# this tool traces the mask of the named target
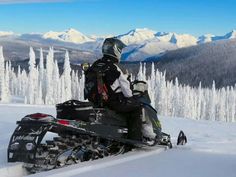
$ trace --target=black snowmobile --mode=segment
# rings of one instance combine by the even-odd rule
[[[82,102],[74,100],[70,100],[62,104],[57,104],[57,118],[47,114],[37,113],[25,116],[22,120],[17,122],[18,125],[11,138],[8,148],[8,162],[25,162],[24,166],[29,172],[33,173],[52,169],[80,162],[102,158],[112,155],[116,155],[124,153],[136,148],[152,146],[160,147],[161,146],[172,148],[170,137],[170,135],[161,132],[161,128],[154,109],[148,106],[145,112],[150,115],[154,115],[155,120],[151,121],[156,125],[154,131],[157,135],[155,142],[151,145],[146,143],[132,140],[126,138],[128,131],[125,118],[106,108],[94,108],[92,104],[88,102]],[[52,140],[42,140],[48,132],[56,133]],[[179,135],[178,144],[182,144],[187,141],[183,132]]]
[[[105,107],[96,107],[90,102],[83,102],[75,100],[70,100],[66,102],[56,105],[57,110],[57,114],[56,118],[50,115],[39,113],[37,113],[25,116],[21,121],[17,121],[18,125],[13,134],[10,140],[8,148],[8,162],[24,162],[24,166],[28,171],[32,173],[49,170],[67,165],[74,164],[80,162],[102,158],[113,155],[123,154],[135,148],[145,148],[150,146],[172,148],[171,140],[169,135],[161,131],[161,125],[158,119],[156,110],[150,106],[150,100],[147,91],[135,90],[137,85],[145,82],[139,82],[135,81],[133,85],[135,96],[143,105],[143,110],[142,112],[144,121],[152,127],[156,137],[151,141],[137,141],[127,138],[128,132],[126,117],[111,110]],[[180,132],[178,140],[178,144],[184,144],[187,140],[183,132]],[[54,133],[51,137],[51,139],[45,140],[49,137],[48,132]]]

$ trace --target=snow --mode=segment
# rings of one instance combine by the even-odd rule
[[[187,34],[168,33],[164,32],[156,32],[152,30],[145,28],[141,29],[136,29],[132,30],[125,34],[121,35],[118,36],[118,38],[128,45],[133,44],[139,44],[148,40],[149,42],[156,39],[161,42],[164,42],[164,44],[167,42],[174,44],[175,44],[179,47],[185,47],[195,45],[197,44],[197,38],[194,37],[194,36]]]
[[[179,34],[174,33],[171,38],[170,41],[170,42],[175,44],[179,47],[181,48],[182,47],[186,47],[190,46],[198,44],[197,43],[197,38],[194,37],[194,36],[187,34],[177,35]]]
[[[37,105],[39,106],[34,106],[19,104],[0,104],[0,118],[1,116],[0,123],[0,169],[1,169],[7,165],[7,161],[6,157],[7,153],[7,148],[9,141],[11,135],[16,127],[16,121],[21,119],[22,118],[26,115],[37,112],[42,112],[55,115],[55,111],[53,106],[43,106]]]
[[[51,176],[56,177],[81,177],[100,177],[104,176],[115,177],[127,176],[128,177],[164,177],[162,176],[169,177],[200,177],[220,177],[224,176],[229,177],[235,177],[236,153],[236,124],[234,123],[217,122],[209,121],[200,121],[183,118],[159,117],[162,123],[163,131],[171,134],[173,142],[176,142],[178,132],[182,130],[187,134],[188,140],[188,144],[165,151],[163,149],[137,150],[131,152],[123,155],[110,157],[99,160],[86,162],[50,171],[37,174],[31,176],[35,176],[39,177],[43,176],[47,177]],[[16,126],[15,122],[30,113],[39,112],[55,115],[55,106],[47,106],[15,104],[0,104],[0,169],[1,177],[16,177],[25,175],[26,173],[21,167],[21,163],[7,163],[7,148],[10,137]]]
[[[0,37],[5,36],[9,36],[14,35],[14,33],[10,31],[9,32],[7,31],[0,31]]]
[[[44,34],[43,37],[45,39],[51,39],[58,40],[66,42],[70,42],[79,44],[81,43],[93,41],[93,39],[91,39],[80,32],[76,30],[71,28],[71,29],[68,30],[64,32],[58,32],[50,31]]]
[[[198,37],[196,37],[190,34],[181,34],[174,32],[157,32],[154,30],[146,28],[137,28],[127,32],[123,34],[117,34],[116,36],[129,46],[129,48],[132,48],[131,53],[133,51],[142,54],[135,61],[140,60],[144,60],[151,57],[164,54],[166,51],[174,49],[172,47],[178,48],[187,47],[199,44],[204,43],[221,40],[225,40],[232,39],[236,38],[236,30],[232,30],[232,31],[222,35],[218,36],[208,34]],[[101,46],[105,38],[109,37],[113,37],[114,35],[86,35],[73,28],[63,31],[50,31],[43,34],[33,33],[23,34],[19,35],[12,32],[0,31],[0,40],[6,42],[6,41],[15,43],[16,41],[22,45],[31,42],[34,47],[36,41],[43,45],[47,44],[49,46],[63,46],[71,47],[75,50],[79,49],[82,50],[79,58],[89,58],[90,60],[94,60],[94,55],[90,55],[92,51],[92,53],[96,55],[96,59],[101,57]],[[133,61],[136,56],[135,52],[133,57],[129,58],[125,57],[125,61]],[[142,47],[145,42],[147,46],[150,42],[151,50],[149,46],[144,48]],[[160,41],[155,47],[153,46],[156,41]],[[160,50],[161,47],[164,51]]]
[[[173,50],[178,48],[177,45],[167,42],[161,41],[155,38],[144,41],[137,44],[132,44],[125,48],[123,54],[122,53],[122,58],[123,60],[134,61],[142,61],[147,58],[153,56],[155,56],[159,54],[164,53],[168,50]]]
[[[232,39],[236,38],[236,30],[232,30],[232,31],[228,33],[223,37],[226,39]]]
[[[129,44],[142,42],[149,39],[153,39],[155,36],[156,32],[152,30],[150,30],[146,28],[141,29],[137,28],[137,29],[132,30],[125,34],[121,35],[118,36],[118,38],[124,42],[124,43],[128,45]]]
[[[209,42],[221,40],[234,39],[236,38],[236,30],[232,30],[232,31],[222,36],[216,36],[211,34],[207,34],[199,37],[198,40],[198,42],[199,44]]]
[[[166,151],[159,154],[154,151],[150,156],[150,154],[140,159],[136,159],[132,161],[129,161],[118,164],[113,164],[103,168],[101,162],[100,164],[92,165],[81,170],[75,166],[74,168],[68,168],[68,171],[59,170],[55,173],[44,173],[43,176],[63,177],[67,176],[74,177],[99,177],[103,176],[118,177],[220,177],[224,176],[231,177],[235,177],[234,163],[235,157],[228,155],[218,155],[194,152],[192,152],[187,149],[173,149],[175,150]],[[40,175],[32,175],[32,177],[35,176],[39,177]],[[97,168],[98,165],[101,168]]]
[[[168,42],[174,44],[176,44],[179,48],[183,47],[194,46],[192,45],[197,45],[197,43],[198,39],[195,37],[189,34],[183,34],[171,33],[159,32],[156,34],[156,38],[163,42]]]
[[[156,35],[157,39],[159,39],[161,41],[165,42],[169,42],[174,34],[175,33],[164,33],[158,32]]]
[[[210,34],[205,34],[207,35],[203,35],[198,38],[198,44],[210,42],[212,42],[213,38],[214,37],[216,37],[214,35]]]
[[[176,78],[174,82],[166,80],[165,72],[162,73],[155,69],[153,62],[150,76],[146,76],[146,63],[139,71],[138,76],[143,76],[138,79],[147,81],[149,91],[152,104],[152,106],[156,108],[159,114],[167,116],[178,117],[186,117],[194,119],[217,120],[232,122],[236,122],[236,87],[231,87],[216,89],[215,83],[214,81],[211,88],[202,88],[200,83],[197,89],[195,88],[184,85],[178,84],[178,78]],[[11,96],[19,96],[25,98],[25,103],[34,104],[55,104],[59,102],[63,102],[70,99],[84,100],[84,74],[80,72],[71,71],[69,60],[69,52],[65,54],[64,70],[60,76],[57,60],[54,60],[54,51],[52,47],[50,47],[49,52],[46,58],[46,70],[43,69],[43,65],[38,68],[34,65],[35,61],[35,54],[32,48],[30,48],[29,75],[25,69],[21,71],[19,67],[17,75],[11,67],[11,63],[7,61],[5,69],[4,66],[4,60],[0,46],[0,102],[9,103]],[[140,56],[144,58],[156,52],[160,52],[159,56],[163,55],[170,44],[166,43],[166,48],[162,48],[163,44],[156,39],[151,42],[143,43],[142,48],[137,45],[127,47],[128,51],[121,56],[124,58],[132,58],[135,62]]]
[[[152,151],[133,151],[120,156],[114,157],[110,157],[100,160],[96,161],[86,162],[82,164],[77,165],[73,165],[68,168],[70,173],[69,175],[72,176],[77,176],[81,174],[81,176],[105,176],[110,173],[103,172],[99,174],[96,174],[97,169],[99,171],[109,168],[114,168],[114,166],[122,166],[127,163],[128,163],[152,156],[164,151],[164,150],[165,149],[161,148],[160,149],[156,149]],[[47,176],[52,176],[61,177],[68,176],[68,171],[63,169],[58,169],[57,172],[58,173],[52,172],[43,173]],[[43,174],[36,174],[31,176],[37,177],[41,177],[39,176]],[[130,175],[128,174],[124,174],[123,176]],[[90,175],[91,171],[93,171],[91,175]]]
[[[152,56],[154,56],[165,52],[169,50],[178,49],[176,48],[186,47],[190,46],[197,45],[197,38],[191,35],[187,34],[168,33],[164,32],[158,32],[145,28],[141,29],[136,29],[132,30],[125,34],[121,35],[118,36],[118,38],[128,45],[128,48],[124,50],[125,55],[125,59],[123,60],[136,61],[141,61]]]
[[[156,38],[163,42],[168,42],[174,44],[175,44],[179,47],[181,48],[182,47],[186,47],[194,45],[198,44],[197,43],[197,38],[189,34],[183,34],[171,33],[159,32],[156,34]]]

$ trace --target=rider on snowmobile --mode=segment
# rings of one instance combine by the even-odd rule
[[[134,98],[132,93],[130,81],[128,79],[128,75],[124,74],[118,65],[120,61],[122,50],[126,45],[120,40],[116,38],[107,38],[104,42],[102,48],[103,58],[99,59],[91,66],[89,70],[98,70],[97,68],[101,67],[103,71],[102,78],[102,84],[100,89],[98,85],[98,92],[100,92],[102,96],[102,100],[94,95],[90,96],[89,102],[90,100],[97,105],[101,105],[102,101],[102,106],[106,106],[118,113],[126,114],[125,115],[127,118],[128,130],[129,128],[128,134],[128,138],[135,140],[142,141],[143,135],[142,130],[144,127],[142,121],[142,107],[139,101]],[[87,87],[92,84],[88,83],[86,87]],[[97,92],[96,95],[100,95]],[[100,82],[99,80],[95,82]]]

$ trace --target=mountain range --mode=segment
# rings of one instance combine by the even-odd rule
[[[12,32],[8,32],[0,31],[0,45],[2,45],[4,49],[4,53],[5,57],[9,60],[25,60],[28,56],[29,46],[33,46],[36,50],[41,47],[45,50],[50,46],[54,46],[54,47],[58,53],[59,59],[63,56],[59,55],[65,50],[69,50],[71,57],[71,62],[78,63],[85,61],[93,61],[98,58],[102,56],[101,52],[101,48],[103,40],[107,37],[111,37],[113,35],[102,36],[86,35],[74,29],[69,29],[62,32],[58,32],[50,31],[43,34],[30,33],[28,34],[16,34]],[[116,36],[129,46],[125,49],[122,56],[122,61],[143,61],[151,57],[165,54],[166,52],[186,47],[193,46],[205,43],[222,40],[232,39],[236,38],[236,29],[222,36],[216,36],[211,34],[203,35],[199,37],[194,36],[189,34],[180,34],[169,32],[159,32],[145,28],[141,29],[135,29],[123,34],[118,35]]]
[[[161,71],[165,71],[168,80],[174,80],[178,76],[179,83],[197,87],[201,81],[202,87],[211,87],[214,80],[217,88],[228,86],[234,86],[236,82],[236,29],[222,36],[216,36],[211,34],[203,35],[198,38],[188,34],[180,34],[174,33],[158,32],[145,28],[132,30],[124,34],[116,36],[128,45],[124,50],[122,56],[123,65],[131,72],[134,73],[138,71],[140,61],[150,62],[154,62],[156,67]],[[26,69],[28,68],[29,50],[30,45],[34,48],[37,58],[39,58],[39,49],[43,48],[45,59],[50,45],[54,47],[54,56],[58,61],[60,67],[63,66],[65,51],[69,50],[71,66],[75,69],[79,69],[77,64],[85,62],[92,62],[101,57],[102,57],[101,49],[103,41],[107,37],[111,37],[111,35],[103,36],[91,36],[85,35],[73,28],[63,32],[55,32],[51,31],[44,34],[15,34],[12,32],[0,32],[0,46],[3,46],[4,58],[12,61],[12,65],[16,68],[19,64]],[[150,64],[147,64],[147,72],[150,72]]]
[[[200,81],[203,88],[204,87],[211,87],[214,80],[216,88],[220,88],[228,86],[235,86],[236,82],[236,39],[231,39],[229,40],[221,40],[195,46],[188,47],[170,51],[161,56],[156,56],[148,58],[147,60],[155,62],[158,69],[163,72],[166,71],[166,76],[168,80],[175,80],[176,76],[181,84],[190,85],[198,88]]]

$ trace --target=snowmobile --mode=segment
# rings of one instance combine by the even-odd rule
[[[91,102],[83,102],[76,100],[70,100],[56,105],[57,113],[56,118],[48,114],[38,113],[27,115],[17,122],[18,125],[13,134],[10,140],[8,148],[8,162],[24,162],[24,166],[30,173],[34,173],[53,169],[76,163],[103,158],[108,156],[122,154],[137,148],[144,148],[152,146],[159,148],[159,147],[172,148],[171,136],[161,131],[161,125],[155,109],[151,106],[147,91],[136,90],[134,95],[143,105],[142,117],[145,123],[152,127],[156,135],[155,139],[151,141],[137,141],[127,138],[128,132],[126,117],[111,110],[105,107],[102,108],[94,106]],[[183,144],[187,142],[186,135],[181,131],[178,138],[178,144]],[[47,139],[49,132],[54,133],[51,139]],[[133,86],[135,87],[142,82],[136,82]]]

